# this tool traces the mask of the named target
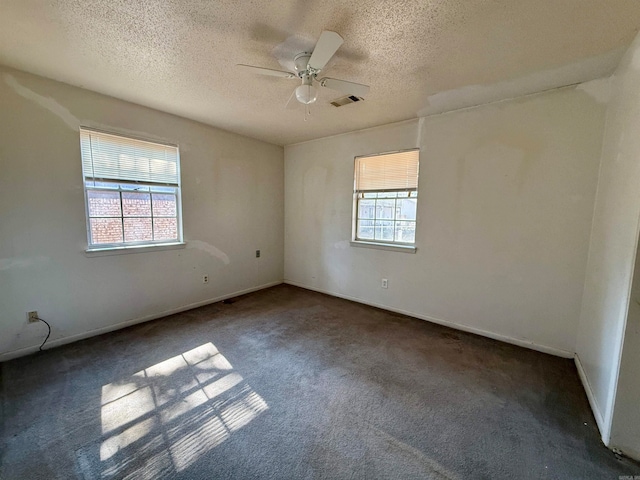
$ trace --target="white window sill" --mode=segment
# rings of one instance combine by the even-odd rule
[[[409,245],[389,244],[373,242],[355,241],[351,241],[350,245],[354,247],[365,248],[369,248],[407,253],[416,253],[417,248],[413,245]]]
[[[186,242],[178,242],[174,243],[129,246],[119,247],[97,248],[85,250],[85,256],[90,258],[95,257],[138,253],[162,251],[167,250],[182,249],[186,247]]]

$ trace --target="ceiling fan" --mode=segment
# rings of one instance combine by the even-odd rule
[[[312,52],[301,52],[294,57],[295,73],[248,65],[241,64],[237,66],[254,73],[285,78],[300,78],[302,82],[294,91],[286,104],[286,108],[291,108],[295,106],[294,98],[300,103],[308,106],[314,103],[318,97],[318,90],[314,84],[349,95],[361,97],[367,94],[369,90],[369,86],[352,82],[326,77],[318,78],[318,74],[322,71],[344,41],[340,35],[331,31],[323,31]]]

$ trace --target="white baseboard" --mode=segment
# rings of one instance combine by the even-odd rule
[[[526,340],[514,338],[462,324],[425,315],[419,313],[396,308],[381,304],[379,304],[358,298],[306,285],[285,279],[284,283],[344,299],[413,317],[459,330],[490,338],[541,352],[564,358],[573,358],[575,353],[564,350],[539,344]]]
[[[604,418],[596,398],[594,394],[586,374],[577,353],[575,353],[574,358],[579,377],[582,383],[597,424],[599,430],[601,435],[601,438],[605,446],[609,446],[610,440],[610,430],[605,423]]]
[[[92,337],[131,326],[189,310],[206,305],[214,303],[230,298],[253,292],[274,286],[284,283],[281,281],[275,281],[261,285],[242,290],[182,306],[172,309],[126,321],[74,335],[56,339],[46,343],[44,350]],[[39,350],[39,345],[6,352],[0,355],[0,362],[6,361],[33,353]]]

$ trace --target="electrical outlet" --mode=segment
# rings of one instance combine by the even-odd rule
[[[387,289],[388,287],[388,279],[384,278],[383,278],[381,282],[381,286],[383,289]]]
[[[209,276],[207,275],[203,275],[202,280],[203,283],[206,284],[209,282]]]
[[[29,311],[31,312],[27,312],[28,323],[35,323],[39,322],[39,318],[38,313],[37,311]]]
[[[256,250],[256,258],[260,258],[261,254],[260,250]]]

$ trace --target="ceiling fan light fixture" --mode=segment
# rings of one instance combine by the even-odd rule
[[[285,107],[287,109],[293,109],[299,103],[305,105],[305,119],[310,113],[309,106],[318,100],[318,89],[314,84],[340,92],[355,100],[353,102],[362,100],[369,90],[369,86],[343,80],[326,77],[318,79],[318,74],[323,71],[344,41],[340,35],[331,31],[323,31],[312,52],[304,51],[294,56],[294,69],[296,73],[249,65],[239,64],[238,66],[246,70],[265,75],[293,79],[297,77],[302,83],[290,95]]]
[[[317,100],[318,92],[317,88],[314,85],[304,84],[297,87],[295,91],[295,94],[298,101],[303,104],[308,105],[313,103]]]

